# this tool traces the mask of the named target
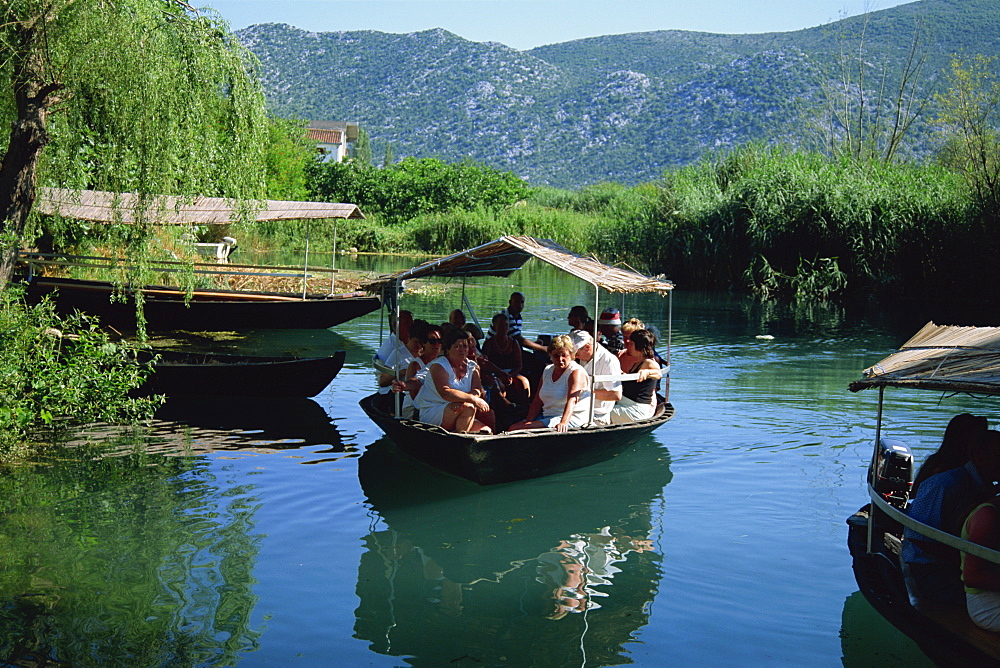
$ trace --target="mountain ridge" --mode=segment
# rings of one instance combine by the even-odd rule
[[[865,32],[866,57],[894,76],[904,65],[918,21],[924,21],[928,60],[927,91],[939,83],[953,52],[999,55],[1000,15],[993,0],[924,0],[795,32],[728,35],[671,30],[591,37],[520,51],[495,42],[473,42],[440,28],[401,34],[372,31],[309,32],[283,24],[258,24],[235,33],[260,61],[261,79],[273,111],[287,117],[358,120],[370,135],[376,157],[391,142],[394,155],[476,160],[523,176],[533,183],[572,187],[607,180],[632,184],[659,178],[667,167],[688,164],[709,152],[753,141],[809,147],[821,138],[813,128],[826,88],[839,85],[834,76],[841,42]],[[917,123],[903,156],[923,159],[934,150],[927,123]]]

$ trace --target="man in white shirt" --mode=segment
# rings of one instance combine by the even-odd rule
[[[393,326],[393,316],[390,312],[390,334],[382,344],[376,354],[378,359],[385,362],[398,346],[400,348],[404,347],[410,338],[410,334],[409,330],[413,320],[412,312],[403,309],[399,313],[399,328]],[[398,338],[390,335],[398,330]]]
[[[593,338],[587,331],[577,330],[570,334],[576,353],[576,357],[590,376],[621,376],[621,370],[618,358],[601,345],[594,347]],[[594,422],[600,424],[610,424],[610,413],[616,402],[622,398],[622,385],[620,379],[610,381],[599,381],[594,384]]]

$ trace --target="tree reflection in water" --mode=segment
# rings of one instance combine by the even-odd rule
[[[363,539],[366,549],[359,566],[355,636],[369,641],[375,653],[405,657],[414,665],[480,664],[485,665],[609,665],[629,662],[625,645],[648,620],[648,609],[658,589],[661,556],[654,549],[664,489],[670,479],[669,456],[653,436],[613,460],[560,476],[485,488],[432,471],[407,458],[386,438],[368,447],[358,464],[361,483],[372,509],[372,531]]]
[[[250,615],[257,601],[252,573],[262,536],[253,533],[253,516],[259,504],[251,487],[219,479],[201,459],[142,455],[103,457],[77,447],[34,466],[9,469],[0,476],[0,654],[5,665],[233,665],[241,654],[256,649],[260,632],[250,628]]]

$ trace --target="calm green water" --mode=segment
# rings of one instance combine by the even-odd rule
[[[549,478],[483,489],[429,470],[400,456],[356,405],[374,384],[368,364],[381,330],[377,314],[328,331],[258,332],[226,345],[254,352],[326,353],[346,348],[349,362],[331,386],[313,400],[166,404],[142,453],[92,459],[80,447],[0,476],[0,660],[21,664],[48,659],[72,665],[532,666],[679,665],[926,665],[926,658],[868,607],[856,589],[846,544],[846,518],[865,502],[863,479],[875,425],[876,394],[850,394],[845,386],[934,314],[913,312],[895,320],[849,317],[837,309],[790,310],[677,290],[674,303],[672,395],[677,417],[614,461]],[[502,306],[514,285],[527,293],[526,330],[532,333],[564,332],[567,307],[595,300],[587,286],[545,267],[529,266],[511,278],[466,288],[483,319]],[[996,410],[973,400],[899,393],[890,397],[887,429],[926,456],[953,413],[976,409],[997,420]],[[442,321],[458,299],[438,284],[404,299],[417,316]],[[667,332],[667,300],[629,297],[624,309]],[[129,451],[129,441],[96,427],[79,438]]]

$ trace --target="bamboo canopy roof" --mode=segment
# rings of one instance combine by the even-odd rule
[[[897,351],[863,372],[864,376],[850,385],[851,392],[869,388],[891,386],[944,391],[954,391],[1000,395],[1000,327],[942,326],[929,322]]]
[[[658,277],[649,277],[629,269],[604,264],[594,258],[575,254],[550,240],[543,240],[527,236],[504,236],[486,244],[427,262],[407,270],[382,276],[361,286],[370,293],[382,293],[405,280],[427,277],[509,276],[532,258],[542,260],[595,286],[611,292],[633,293],[646,292],[668,293],[674,287],[672,282]]]
[[[206,225],[256,221],[299,220],[337,218],[365,218],[356,204],[342,203],[308,202],[269,200],[241,204],[232,199],[209,197],[151,196],[148,203],[144,204],[141,217],[147,222],[163,225]],[[139,217],[139,198],[137,194],[39,187],[35,210],[45,214],[96,222],[134,224]]]

